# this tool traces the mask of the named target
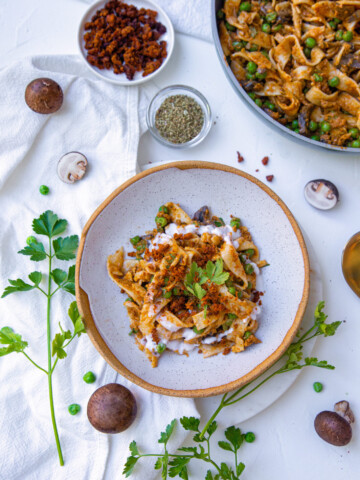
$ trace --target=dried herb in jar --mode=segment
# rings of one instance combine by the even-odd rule
[[[183,144],[188,142],[197,136],[201,131],[204,124],[204,114],[201,107],[192,97],[185,95],[174,95],[166,98],[157,111],[155,115],[155,126],[162,137],[168,141],[175,144]]]

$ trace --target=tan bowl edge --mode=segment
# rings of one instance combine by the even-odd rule
[[[103,202],[95,211],[87,222],[82,232],[76,262],[76,273],[75,277],[76,289],[76,298],[79,310],[83,318],[87,333],[95,347],[110,366],[123,376],[132,382],[150,391],[160,394],[179,397],[207,397],[225,393],[237,389],[256,378],[268,369],[283,355],[293,339],[300,326],[308,301],[310,285],[310,270],[308,254],[305,242],[300,229],[294,217],[286,205],[271,189],[256,178],[246,173],[232,167],[215,163],[202,161],[184,161],[170,163],[165,165],[152,168],[138,174],[125,182],[111,194]],[[285,213],[290,222],[301,247],[305,268],[305,279],[303,292],[294,321],[278,348],[260,364],[248,373],[235,381],[219,386],[205,389],[187,390],[176,390],[155,386],[138,377],[126,368],[113,354],[98,331],[91,313],[88,296],[85,291],[80,288],[79,281],[80,266],[87,233],[93,222],[103,210],[118,194],[137,181],[156,172],[176,167],[182,170],[198,168],[226,171],[241,176],[253,182],[268,194],[271,198],[275,200]]]

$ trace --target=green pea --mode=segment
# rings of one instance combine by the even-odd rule
[[[241,222],[239,218],[233,218],[230,222],[230,226],[238,229],[241,225]],[[255,101],[256,102],[257,98]]]
[[[127,297],[125,301],[127,301],[134,302],[134,301],[131,297]]]
[[[169,210],[166,206],[162,205],[164,206],[160,206],[159,211],[160,212],[162,212],[166,214],[169,214]]]
[[[163,290],[163,294],[164,298],[168,299],[172,297],[172,292],[170,291]]]
[[[356,128],[351,128],[349,131],[350,134],[352,138],[358,138],[359,134],[359,130]],[[31,238],[30,236],[29,238]]]
[[[36,238],[33,236],[29,236],[28,238],[27,236],[26,243],[27,245],[31,245],[33,242],[34,244],[38,243]]]
[[[317,43],[315,39],[312,37],[308,37],[307,39],[306,37],[305,44],[306,46],[311,49],[315,47]]]
[[[330,28],[331,27],[334,31],[337,27],[336,21],[335,23],[333,19],[332,21],[329,21]]]
[[[264,33],[269,33],[271,31],[271,27],[270,24],[266,23],[263,23],[261,28]]]
[[[86,383],[90,384],[95,382],[96,381],[96,377],[93,372],[89,371],[85,374],[84,373],[83,379]]]
[[[48,186],[44,185],[42,185],[39,187],[39,191],[42,195],[46,195],[48,194],[50,190]]]
[[[238,10],[243,11],[250,12],[251,10],[251,3],[249,2],[242,2],[240,6],[240,9]]]
[[[279,25],[276,25],[272,27],[272,31],[275,32],[275,33],[280,31],[283,27],[283,25],[281,24],[277,24]]]
[[[161,354],[162,353],[165,351],[166,347],[166,345],[162,343],[159,343],[156,347],[157,352]]]
[[[235,51],[241,51],[241,50],[244,46],[244,42],[240,41],[234,41],[232,44]]]
[[[317,122],[311,120],[309,123],[309,127],[308,125],[310,131],[316,131],[318,127],[318,126]]]
[[[81,409],[81,408],[79,404],[71,404],[70,406],[69,404],[68,410],[71,415],[76,415]]]
[[[316,141],[320,141],[320,137],[318,135],[314,135],[310,137],[312,138],[311,139]]]
[[[247,443],[251,443],[255,441],[256,437],[254,433],[252,432],[247,432],[244,437],[244,438]]]
[[[138,331],[136,329],[132,328],[129,333],[128,335],[130,336],[134,334],[138,333]]]
[[[245,263],[247,259],[246,255],[245,254],[241,254],[240,253],[239,258],[241,262],[241,263]]]
[[[131,237],[130,241],[134,246],[141,240],[140,236],[136,236],[132,238]]]
[[[242,298],[243,294],[241,290],[240,289],[237,293],[237,296],[240,300]]]
[[[354,140],[353,142],[352,140],[351,147],[354,148],[360,148],[360,140]]]
[[[255,75],[251,73],[247,72],[246,75],[246,79],[251,80],[253,80],[255,77]]]
[[[317,82],[321,82],[323,81],[323,77],[320,75],[316,73],[314,73],[314,80]]]
[[[228,290],[231,295],[232,293],[232,295],[236,296],[236,288],[234,287],[230,287]]]
[[[352,31],[346,31],[343,35],[343,40],[347,42],[349,42],[353,39],[353,35]]]
[[[271,12],[266,15],[266,19],[268,23],[272,23],[276,20],[277,16],[277,13],[275,12]]]
[[[236,30],[236,27],[230,24],[226,21],[225,20],[225,25],[227,30],[233,32]]]
[[[266,101],[265,104],[267,107],[269,109],[273,111],[276,109],[275,103],[274,105],[272,102]]]
[[[248,249],[243,252],[249,256],[250,259],[255,253],[255,250],[253,249]]]
[[[300,132],[299,128],[295,128],[297,129],[293,129],[294,133],[300,133]]]
[[[311,56],[311,49],[307,47],[304,48],[304,53],[307,58],[310,58]]]
[[[180,293],[180,289],[178,287],[174,287],[172,291],[172,293],[174,296],[178,296]]]
[[[329,86],[335,88],[340,84],[340,80],[339,77],[335,76],[328,80],[328,82]]]
[[[265,50],[261,50],[261,53],[268,59],[269,59],[269,55],[267,51]]]
[[[292,121],[292,125],[291,123],[293,129],[294,129],[298,128],[299,124],[297,119],[296,119]]]
[[[251,92],[248,94],[251,99],[254,100],[256,99],[256,94],[253,92]]]
[[[344,32],[342,30],[338,30],[335,35],[335,39],[338,41],[344,40],[343,39]]]
[[[252,286],[253,288],[252,282],[249,281],[248,283],[247,290],[250,290],[251,292]]]
[[[156,224],[161,227],[165,227],[166,226],[168,222],[167,221],[164,217],[158,217],[158,215],[155,219]]]
[[[259,107],[261,108],[262,106],[262,100],[258,98],[255,100],[255,104]]]
[[[252,332],[248,331],[247,330],[244,334],[243,339],[246,340],[252,335]]]
[[[323,386],[322,383],[318,382],[315,382],[313,385],[313,387],[314,391],[318,393],[322,391],[323,390]]]
[[[221,9],[217,11],[217,17],[220,21],[221,20],[225,18],[225,14],[223,10],[221,10]]]
[[[238,318],[236,314],[230,313],[228,313],[227,316],[230,320],[234,320]]]
[[[250,47],[249,51],[251,52],[258,51],[258,46],[254,44],[253,43]]]
[[[255,76],[258,80],[262,80],[266,78],[267,74],[266,70],[265,72],[261,73],[260,72],[256,72]]]
[[[333,18],[333,20],[332,21],[337,25],[342,22],[341,21],[339,18]]]
[[[254,267],[250,264],[245,264],[244,269],[246,273],[246,274],[251,275],[254,271]]]
[[[249,61],[246,67],[249,73],[253,73],[252,74],[256,72],[257,70],[257,64],[255,62],[251,61]]]
[[[331,126],[329,122],[325,121],[322,121],[320,124],[320,130],[321,128],[322,132],[327,133],[331,130]]]

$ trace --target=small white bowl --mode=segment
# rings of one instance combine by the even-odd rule
[[[166,33],[161,36],[159,40],[163,40],[167,42],[167,56],[159,68],[155,71],[145,77],[142,76],[142,72],[136,72],[133,80],[129,80],[125,74],[115,74],[112,69],[101,70],[91,65],[87,60],[87,52],[85,48],[85,43],[83,38],[85,31],[84,27],[86,23],[90,21],[98,9],[104,7],[107,2],[106,0],[100,0],[88,7],[81,20],[78,32],[78,45],[81,56],[90,70],[98,77],[111,83],[124,86],[138,85],[152,79],[162,71],[168,63],[173,51],[175,34],[174,33],[174,29],[168,16],[161,7],[149,0],[130,0],[126,3],[133,5],[138,8],[144,8],[154,10],[158,12],[157,21],[161,22],[166,28]]]

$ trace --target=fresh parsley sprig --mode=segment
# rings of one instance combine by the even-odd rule
[[[22,336],[9,327],[3,327],[0,331],[0,344],[6,346],[0,348],[0,356],[4,356],[14,352],[21,353],[37,368],[46,374],[48,378],[50,409],[56,444],[58,452],[60,465],[64,465],[63,457],[56,423],[52,384],[52,375],[59,359],[63,359],[67,356],[66,349],[75,337],[85,332],[84,326],[75,301],[70,304],[68,315],[72,324],[72,329],[64,330],[59,321],[59,331],[51,342],[51,300],[54,294],[60,289],[75,296],[75,265],[71,265],[67,272],[58,268],[52,269],[52,263],[55,258],[62,261],[67,261],[75,258],[79,240],[77,235],[62,237],[58,236],[66,231],[68,221],[61,219],[49,209],[38,218],[33,220],[32,226],[34,233],[48,238],[48,252],[44,245],[33,236],[28,238],[28,245],[17,253],[30,257],[31,261],[39,262],[48,259],[48,273],[46,281],[47,285],[43,289],[41,285],[44,279],[43,273],[36,271],[31,272],[28,276],[30,284],[21,279],[9,280],[10,285],[5,288],[2,298],[10,294],[38,289],[47,299],[47,311],[46,316],[48,364],[46,369],[37,364],[25,351],[29,343],[22,339]],[[53,290],[52,281],[58,286]],[[51,357],[55,357],[54,363]]]
[[[167,434],[162,433],[160,439],[167,440],[159,443],[164,443],[164,453],[144,454],[140,453],[134,440],[130,445],[131,456],[127,459],[123,472],[126,477],[130,476],[138,460],[143,457],[158,457],[154,468],[162,470],[162,480],[178,476],[185,480],[189,479],[188,465],[192,459],[199,459],[211,465],[215,470],[215,474],[210,470],[206,471],[205,480],[238,480],[245,468],[244,463],[238,461],[238,451],[243,443],[247,439],[246,435],[242,434],[240,429],[232,426],[225,430],[225,439],[218,442],[219,447],[226,451],[233,452],[235,459],[233,467],[224,462],[217,464],[210,455],[210,439],[217,428],[216,418],[223,408],[237,403],[244,398],[250,395],[273,377],[280,374],[310,366],[332,370],[336,368],[324,360],[319,360],[315,357],[307,357],[303,359],[303,344],[313,338],[319,336],[334,336],[341,322],[326,323],[327,316],[323,311],[325,303],[320,301],[315,310],[313,325],[303,334],[298,333],[297,338],[289,347],[285,353],[278,361],[281,365],[277,370],[267,376],[264,376],[258,384],[249,388],[254,381],[250,382],[232,393],[228,393],[223,396],[217,408],[200,432],[200,419],[193,417],[184,417],[179,420],[185,430],[194,432],[193,440],[195,445],[180,448],[177,450],[186,453],[181,455],[169,453],[167,447],[167,442],[174,428],[176,420],[172,421],[166,429]],[[189,282],[194,279],[195,271],[199,274],[198,279],[202,278],[197,266],[190,272]],[[223,273],[220,268],[217,275],[213,275],[215,278]],[[206,275],[207,280],[211,276]]]
[[[227,281],[229,277],[229,273],[223,271],[223,262],[221,258],[216,260],[216,262],[208,261],[205,269],[203,269],[197,265],[197,263],[193,261],[191,265],[189,273],[185,276],[185,286],[188,292],[195,296],[200,300],[205,296],[207,291],[201,286],[207,282],[214,283],[218,285],[222,285]]]
[[[245,435],[241,433],[240,429],[233,426],[228,428],[225,432],[225,440],[218,442],[219,447],[223,449],[234,453],[234,466],[230,466],[224,462],[217,464],[211,456],[210,444],[210,440],[212,436],[217,429],[217,424],[215,421],[210,425],[204,438],[200,438],[200,419],[195,417],[181,417],[180,422],[183,429],[194,433],[193,438],[195,446],[185,446],[177,450],[185,453],[169,453],[167,444],[173,432],[177,422],[175,419],[166,427],[165,432],[162,432],[158,441],[160,444],[164,444],[164,452],[149,454],[141,454],[135,441],[132,441],[129,447],[131,455],[127,458],[123,472],[126,478],[132,474],[136,463],[143,457],[157,457],[154,468],[161,471],[161,476],[162,480],[178,477],[184,480],[189,480],[188,464],[194,459],[203,461],[212,469],[207,470],[205,480],[238,480],[246,467],[242,462],[238,462],[238,451],[244,441]],[[214,469],[215,473],[211,470]]]

